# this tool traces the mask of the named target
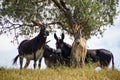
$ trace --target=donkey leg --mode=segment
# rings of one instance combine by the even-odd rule
[[[77,68],[77,61],[78,57],[76,55],[76,48],[75,50],[73,45],[72,47],[73,47],[71,52],[71,56],[70,54],[71,58],[70,61],[71,59],[70,63],[71,61],[71,66],[75,68],[76,66]]]
[[[41,65],[42,57],[41,59],[40,57],[38,66],[40,69]]]
[[[82,69],[84,65],[85,67],[85,61],[83,57],[81,59],[81,67]]]
[[[74,56],[73,55],[71,59],[70,63],[71,61],[71,66],[75,68],[77,65],[77,61]]]
[[[26,59],[26,63],[24,67],[25,68],[27,68],[30,62],[30,60]]]
[[[79,63],[77,62],[79,62],[77,57],[75,57],[73,61],[74,61],[73,64],[75,68],[79,66]]]
[[[33,65],[35,70],[36,66],[36,60],[34,60],[34,64]]]
[[[76,65],[74,66],[78,68],[80,67],[80,60],[79,56],[76,56],[75,61]]]
[[[87,52],[87,49],[85,47],[84,51],[84,55],[83,59],[84,61],[84,66],[85,64],[85,60]]]
[[[34,58],[34,64],[33,65],[35,70],[36,66],[36,60],[37,62],[36,58],[36,54],[35,53],[33,54]]]
[[[83,55],[82,60],[82,67],[85,66],[85,59]]]
[[[86,51],[84,48],[82,51],[82,57],[81,58],[82,62],[81,67],[85,66],[85,63]]]
[[[23,59],[23,57],[21,55],[19,58],[20,65],[20,69],[22,69]]]
[[[82,56],[80,59],[80,67],[81,69],[83,64],[82,61]]]

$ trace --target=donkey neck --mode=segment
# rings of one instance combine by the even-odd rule
[[[46,41],[47,37],[48,36],[45,36],[43,31],[39,31],[41,32],[37,35],[39,36],[37,36],[33,39],[38,43],[36,43],[37,45],[36,46],[44,45]]]
[[[69,58],[71,50],[71,45],[68,44],[64,42],[63,41],[63,45],[62,50],[63,50],[62,54],[65,58]]]
[[[71,48],[71,45],[68,44],[64,42],[63,43],[64,46],[62,47],[65,47],[69,49]]]
[[[81,34],[80,31],[78,31],[74,33],[74,37],[75,39],[73,40],[80,39],[81,38]]]

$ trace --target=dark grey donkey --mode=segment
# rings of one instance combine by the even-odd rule
[[[43,25],[42,23],[38,22],[32,21],[35,26],[39,26],[40,28],[40,33],[34,38],[30,40],[26,40],[22,41],[18,47],[18,53],[19,53],[14,59],[13,64],[15,64],[19,56],[20,65],[20,69],[22,69],[23,62],[23,58],[26,58],[26,63],[24,67],[25,68],[27,68],[30,62],[30,60],[34,60],[34,65],[33,65],[35,69],[36,67],[36,61],[41,58],[42,58],[44,50],[44,48],[46,41],[47,37],[49,34],[50,33],[46,30],[47,26],[48,25]],[[40,62],[39,65],[41,64]]]

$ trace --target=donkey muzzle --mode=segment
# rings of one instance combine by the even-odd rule
[[[77,40],[76,43],[78,46],[80,43],[80,41]]]
[[[56,52],[57,54],[61,54],[62,53],[61,49],[57,49]]]

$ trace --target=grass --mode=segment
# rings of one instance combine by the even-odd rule
[[[120,71],[116,70],[106,69],[102,69],[101,71],[97,72],[92,68],[90,67],[86,67],[81,69],[79,68],[72,68],[64,67],[60,67],[58,68],[54,68],[56,69],[50,68],[48,68],[44,70],[36,69],[35,70],[31,69],[25,69],[21,70],[17,69],[10,69],[0,68],[0,80],[120,80]]]

